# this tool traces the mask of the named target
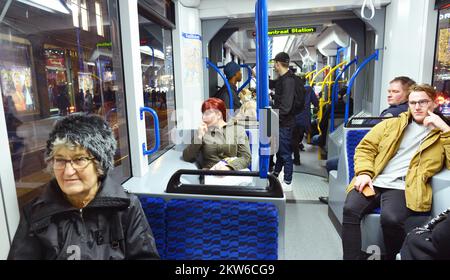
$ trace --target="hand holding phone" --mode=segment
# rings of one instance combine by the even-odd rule
[[[375,195],[376,194],[373,188],[369,186],[365,186],[362,191],[362,194],[366,197],[371,197]]]

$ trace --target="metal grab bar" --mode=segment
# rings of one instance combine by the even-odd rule
[[[267,0],[257,0],[255,7],[256,46],[256,54],[257,86],[257,114],[258,122],[260,119],[260,109],[269,109],[268,84],[268,47],[268,23]],[[259,172],[260,178],[267,178],[268,174],[269,159],[270,153],[270,144],[264,136],[265,134],[264,129],[264,125],[259,125],[259,134],[260,138],[259,143]],[[263,110],[266,112],[270,110]]]
[[[144,156],[153,154],[155,152],[159,149],[160,145],[159,121],[159,119],[155,110],[151,108],[145,107],[141,107],[140,110],[140,120],[142,121],[144,118],[144,112],[147,112],[152,114],[154,123],[155,139],[156,142],[154,147],[150,150],[148,150],[147,151],[145,141],[142,145],[143,153]]]
[[[238,95],[249,83],[250,85],[250,82],[252,78],[252,71],[251,67],[247,64],[241,64],[240,66],[243,68],[247,68],[248,74],[247,80],[244,83],[238,90],[237,93]]]
[[[248,71],[248,75],[247,79],[241,87],[237,90],[237,94],[239,94],[242,90],[243,89],[249,84],[252,78],[252,73],[251,75],[252,70],[250,66],[247,64],[240,64],[239,66],[242,68],[246,67]],[[225,65],[216,67],[220,69],[225,68]]]
[[[179,193],[188,194],[211,195],[234,196],[266,197],[283,198],[283,191],[280,182],[274,175],[270,174],[267,177],[268,181],[268,185],[259,187],[251,186],[206,185],[204,184],[185,184],[181,183],[180,179],[182,175],[225,176],[256,177],[260,176],[258,172],[240,171],[229,171],[207,170],[201,169],[193,170],[182,169],[175,172],[170,179],[167,186],[166,193]]]
[[[330,133],[334,131],[335,129],[334,125],[335,113],[335,108],[336,96],[339,84],[338,83],[339,80],[342,76],[349,68],[352,64],[356,63],[357,65],[358,57],[356,57],[346,65],[345,66],[342,71],[340,71],[334,82],[331,98],[331,107],[330,126]]]
[[[206,66],[208,67],[212,67],[222,78],[223,79],[228,91],[229,97],[229,112],[231,118],[234,115],[233,98],[231,87],[228,81],[220,69],[210,61],[207,58],[206,60]]]
[[[373,54],[365,59],[357,69],[351,78],[349,82],[347,90],[346,95],[350,101],[350,92],[356,78],[365,66],[373,59],[378,60],[379,55],[379,51],[377,48]],[[345,125],[348,121],[349,115],[349,109],[350,103],[351,102],[346,102],[345,114],[344,121]]]
[[[324,67],[319,71],[315,74],[311,80],[310,84],[311,88],[313,86],[316,79],[321,73],[328,69],[331,69],[331,66],[328,65]]]
[[[322,95],[319,100],[319,111],[317,115],[317,119],[318,119],[317,123],[317,127],[320,134],[324,133],[321,131],[320,125],[319,125],[322,119],[323,115],[323,110],[325,105],[330,103],[331,95],[330,91],[330,87],[333,82],[331,82],[332,76],[335,72],[338,69],[348,62],[344,61],[331,68],[329,72],[325,77],[322,83],[322,85],[321,89]],[[326,101],[325,99],[325,84],[327,87]]]

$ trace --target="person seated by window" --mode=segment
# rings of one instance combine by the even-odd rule
[[[92,259],[159,259],[153,235],[138,198],[132,194],[126,193],[120,183],[111,177],[117,143],[108,124],[99,116],[93,115],[75,114],[64,118],[56,124],[49,136],[46,152],[48,169],[54,177],[44,189],[42,194],[24,206],[19,225],[9,252],[8,259],[60,259],[69,260]]]
[[[450,260],[450,216],[449,218],[450,208],[441,213],[424,225],[415,229],[408,233],[402,246],[400,253],[401,260]]]
[[[248,138],[245,132],[245,128],[234,121],[227,123],[226,120],[227,116],[225,104],[221,99],[215,98],[210,98],[203,103],[201,108],[202,114],[202,122],[198,129],[195,133],[191,144],[186,147],[183,152],[183,160],[193,162],[197,160],[199,156],[202,156],[201,168],[205,169],[226,170],[241,170],[247,168],[250,164],[251,160],[251,156]]]
[[[438,107],[435,89],[428,84],[410,86],[408,100],[409,108],[407,112],[400,114],[398,118],[390,118],[373,127],[360,142],[355,151],[354,160],[355,164],[354,168],[355,176],[347,188],[347,195],[343,211],[342,236],[344,259],[361,259],[361,230],[360,226],[362,218],[381,205],[381,224],[386,251],[386,259],[395,259],[395,255],[399,252],[405,237],[405,222],[408,218],[422,215],[431,211],[432,199],[432,191],[429,179],[441,170],[445,164],[450,170],[450,126],[442,115],[434,110]]]

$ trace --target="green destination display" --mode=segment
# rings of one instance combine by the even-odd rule
[[[275,36],[288,35],[297,34],[312,33],[316,32],[316,27],[286,27],[288,28],[284,28],[270,29],[268,33],[269,36]]]

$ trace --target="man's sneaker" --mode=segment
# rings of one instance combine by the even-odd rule
[[[293,188],[292,190],[292,184],[290,183],[288,183],[284,181],[282,183],[282,188],[284,192],[292,192]]]
[[[278,178],[279,177],[279,173],[278,173],[274,171],[273,170],[272,175],[273,175]]]

